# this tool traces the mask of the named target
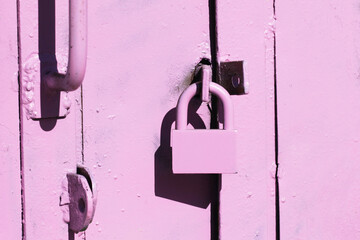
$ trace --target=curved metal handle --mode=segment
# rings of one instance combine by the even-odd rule
[[[177,113],[176,118],[175,128],[178,130],[182,130],[186,129],[187,125],[188,105],[191,99],[198,93],[201,86],[202,86],[202,82],[196,82],[198,83],[191,84],[181,95],[178,101],[176,109]],[[220,99],[223,104],[224,118],[224,123],[223,130],[231,130],[234,128],[233,119],[233,107],[231,98],[228,92],[220,85],[210,81],[209,88],[210,93],[214,94]]]
[[[53,72],[46,74],[45,79],[47,86],[51,89],[61,91],[74,91],[81,85],[84,78],[86,66],[87,50],[87,0],[69,0],[69,45],[68,64],[67,71],[65,75]]]

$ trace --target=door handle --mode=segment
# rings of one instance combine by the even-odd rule
[[[87,50],[87,0],[69,0],[69,42],[68,63],[67,70],[66,74],[62,74],[55,72],[50,72],[44,75],[46,84],[50,89],[60,91],[73,91],[77,89],[82,83],[84,78],[86,66]]]

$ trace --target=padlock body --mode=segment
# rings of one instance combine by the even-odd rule
[[[201,173],[208,174],[215,173],[219,174],[224,173],[236,173],[237,145],[236,143],[237,139],[237,130],[199,129],[194,130],[188,129],[184,130],[172,130],[171,140],[173,172],[176,173]]]

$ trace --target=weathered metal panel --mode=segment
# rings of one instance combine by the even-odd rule
[[[277,52],[279,151],[280,203],[281,239],[360,239],[359,227],[360,191],[360,166],[359,162],[360,154],[360,90],[359,79],[360,21],[359,2],[351,0],[343,1],[276,1],[277,23]]]

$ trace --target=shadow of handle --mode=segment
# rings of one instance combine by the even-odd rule
[[[47,87],[53,90],[62,91],[73,91],[77,89],[82,83],[84,78],[86,66],[87,50],[87,0],[69,0],[69,44],[68,65],[66,74],[60,74],[56,72],[52,72],[48,73],[44,76]]]

